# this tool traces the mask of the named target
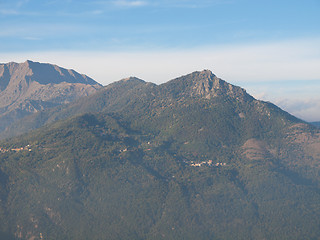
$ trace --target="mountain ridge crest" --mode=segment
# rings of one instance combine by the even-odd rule
[[[174,79],[160,85],[162,85],[169,90],[171,88],[181,89],[181,92],[184,92],[192,97],[197,97],[209,99],[221,96],[227,96],[232,98],[236,98],[241,101],[247,101],[255,99],[245,91],[247,90],[232,84],[222,79],[217,77],[211,70],[206,69],[201,71],[195,71],[191,73]]]

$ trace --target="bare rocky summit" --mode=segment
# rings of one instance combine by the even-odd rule
[[[0,132],[4,130],[9,124],[30,114],[49,108],[65,103],[68,103],[80,98],[80,97],[87,96],[97,91],[102,86],[89,77],[78,73],[73,70],[68,70],[54,65],[28,61],[21,63],[12,62],[5,64],[0,64]]]

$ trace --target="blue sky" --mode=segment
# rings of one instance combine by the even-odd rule
[[[128,76],[136,76],[148,81],[159,83],[167,81],[173,78],[196,70],[209,69],[228,82],[245,87],[249,92],[258,98],[272,101],[299,117],[311,121],[320,119],[320,99],[319,95],[320,75],[320,0],[270,0],[266,1],[246,0],[90,0],[0,0],[0,62],[22,62],[28,59],[36,61],[54,63],[63,67],[72,68],[93,78],[104,85]]]
[[[0,0],[0,12],[2,29],[1,38],[1,51],[47,50],[94,50],[103,51],[160,49],[165,48],[192,48],[200,46],[219,44],[233,44],[265,42],[296,38],[319,37],[319,18],[320,0],[284,0],[278,1],[271,0],[265,1],[239,0],[148,0],[12,0]]]

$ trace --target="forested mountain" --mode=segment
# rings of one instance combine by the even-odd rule
[[[320,122],[311,122],[311,124],[315,126],[320,127]]]
[[[177,78],[158,86],[135,78],[125,79],[102,88],[96,93],[71,103],[29,116],[16,127],[23,130],[47,125],[19,137],[1,142],[0,180],[0,230],[3,238],[14,239],[318,239],[320,231],[320,130],[296,118],[270,103],[256,100],[243,89],[221,80],[209,71],[205,70]]]
[[[36,112],[70,102],[93,93],[102,86],[86,75],[82,75],[72,70],[68,70],[55,65],[33,62],[29,60],[23,63],[14,63],[0,64],[0,136],[2,136],[1,132],[7,127],[14,122],[26,116]]]

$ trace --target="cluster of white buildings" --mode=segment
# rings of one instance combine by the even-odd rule
[[[3,153],[11,151],[17,152],[25,150],[26,151],[30,151],[30,152],[32,151],[29,144],[28,146],[27,144],[27,146],[19,148],[15,148],[9,149],[1,148],[0,146],[0,153]]]
[[[209,161],[203,161],[198,163],[194,163],[196,162],[191,161],[190,166],[197,167],[201,167],[202,165],[215,166],[226,166],[226,163],[219,162],[217,163],[213,163],[213,161],[211,160],[207,160]]]

